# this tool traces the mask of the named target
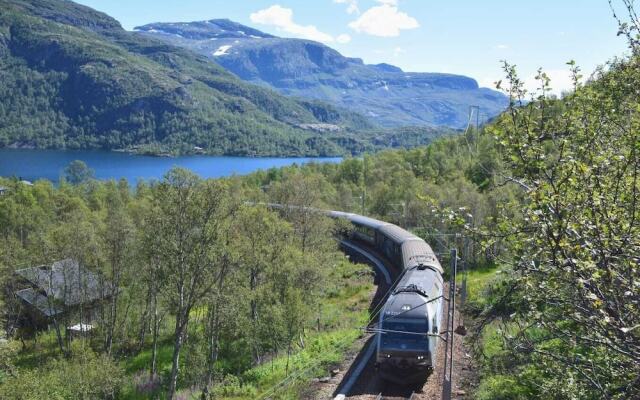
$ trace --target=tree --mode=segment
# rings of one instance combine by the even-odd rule
[[[80,160],[74,160],[66,167],[64,171],[66,180],[73,185],[78,185],[86,182],[94,178],[94,171],[86,165],[87,164]]]
[[[541,70],[538,76],[541,88],[533,101],[524,106],[526,93],[513,67],[505,63],[512,98],[511,107],[490,130],[497,140],[504,162],[509,168],[511,181],[524,192],[523,218],[502,220],[503,231],[509,238],[515,259],[513,265],[522,300],[511,322],[519,328],[508,337],[509,348],[520,357],[528,357],[529,363],[538,367],[545,378],[543,390],[553,391],[560,397],[627,399],[640,397],[640,272],[638,255],[640,250],[640,119],[636,89],[640,84],[640,59],[633,57],[628,60],[612,62],[608,71],[600,71],[593,81],[581,87],[579,70],[572,64],[575,91],[560,101],[550,97],[550,80]]]
[[[163,278],[166,282],[165,288],[168,301],[175,316],[174,345],[168,393],[168,398],[173,399],[175,395],[179,370],[179,358],[186,334],[191,312],[195,306],[201,302],[213,288],[216,282],[215,277],[220,267],[220,261],[224,250],[221,245],[222,231],[231,210],[231,201],[225,184],[219,181],[203,181],[190,172],[180,169],[173,169],[166,175],[164,180],[154,189],[153,212],[149,225],[157,236],[158,246],[154,250],[158,252],[157,257]]]
[[[107,277],[109,284],[105,288],[107,296],[110,300],[106,323],[105,348],[107,354],[111,354],[113,345],[114,333],[118,316],[118,304],[122,289],[121,285],[124,274],[128,271],[127,262],[131,262],[132,243],[134,231],[131,221],[126,212],[120,192],[112,186],[107,198],[107,211],[102,232],[102,241],[105,245],[105,258],[109,266]]]

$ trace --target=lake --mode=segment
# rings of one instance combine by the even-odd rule
[[[197,155],[199,156],[159,157],[127,154],[119,152],[97,151],[45,150],[10,149],[0,149],[0,176],[7,177],[14,176],[31,181],[39,179],[47,179],[54,182],[58,181],[65,167],[73,160],[82,160],[95,171],[96,178],[103,180],[125,178],[129,181],[134,183],[139,180],[161,179],[168,170],[175,166],[184,167],[204,178],[214,178],[235,175],[243,175],[262,169],[314,162],[339,162],[342,158],[262,158]]]

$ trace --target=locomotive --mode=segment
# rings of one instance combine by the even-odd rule
[[[390,289],[390,293],[380,312],[379,318],[375,330],[377,347],[376,364],[383,379],[403,384],[417,382],[426,378],[427,374],[435,367],[444,301],[443,295],[444,285],[442,267],[430,246],[422,239],[396,225],[355,214],[333,211],[328,216],[349,220],[353,226],[349,239],[364,243],[386,257],[395,269],[395,274],[399,277],[396,285]]]

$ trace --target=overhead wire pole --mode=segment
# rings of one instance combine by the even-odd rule
[[[442,393],[441,400],[451,400],[452,390],[453,355],[454,335],[455,303],[456,282],[457,266],[457,249],[451,249],[451,274],[449,292],[449,304],[447,318],[447,325],[445,359],[443,375]]]

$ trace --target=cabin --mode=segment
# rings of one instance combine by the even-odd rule
[[[72,259],[65,259],[51,264],[15,270],[19,288],[15,294],[21,305],[21,325],[31,327],[36,330],[47,329],[55,319],[77,325],[84,326],[97,318],[102,302],[109,299],[113,291],[113,286],[101,275],[88,270]]]

